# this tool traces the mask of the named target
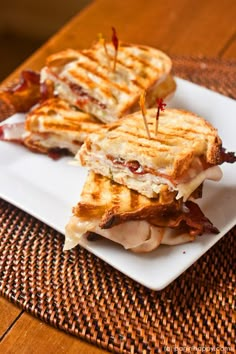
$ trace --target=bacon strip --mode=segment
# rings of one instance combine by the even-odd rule
[[[227,149],[223,148],[221,150],[220,160],[220,164],[225,163],[223,162],[232,163],[236,162],[236,156],[235,152],[226,152],[226,150]]]
[[[169,207],[161,207],[157,210],[156,215],[150,210],[149,216],[144,217],[144,215],[137,213],[137,215],[133,215],[129,218],[121,214],[117,214],[110,212],[109,215],[106,215],[105,222],[101,222],[99,226],[103,229],[107,229],[117,225],[121,224],[126,221],[137,220],[145,220],[152,224],[156,226],[163,227],[168,227],[176,229],[180,229],[193,235],[201,235],[204,233],[214,233],[216,234],[220,232],[203,213],[200,208],[197,204],[191,201],[187,201],[187,202],[183,204],[181,210],[176,204],[176,208],[174,208],[174,204]]]
[[[10,87],[0,91],[0,99],[7,105],[13,108],[15,114],[17,112],[21,112],[25,113],[35,104],[40,101],[40,74],[34,71],[30,70],[24,70],[21,74],[18,82]]]
[[[186,230],[192,235],[201,235],[204,233],[212,233],[216,234],[220,232],[203,213],[200,208],[197,204],[191,201],[187,201],[183,206],[183,210],[172,215],[165,216],[149,220],[149,222],[157,226],[175,228],[182,228]]]

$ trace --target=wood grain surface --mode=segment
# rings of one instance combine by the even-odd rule
[[[96,37],[98,32],[102,32],[105,36],[110,37],[111,33],[111,26],[115,26],[120,38],[124,41],[147,44],[161,49],[170,55],[202,56],[229,59],[236,59],[236,0],[230,0],[142,0],[129,0],[125,1],[119,0],[96,0],[68,23],[3,82],[3,85],[15,78],[23,68],[39,69],[43,66],[45,59],[49,54],[65,48],[84,48],[90,46]],[[105,351],[53,328],[32,317],[5,299],[0,298],[0,353],[15,354],[42,353],[93,354],[104,353]]]

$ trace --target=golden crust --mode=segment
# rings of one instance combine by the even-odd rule
[[[25,123],[25,128],[28,134],[24,141],[25,146],[35,152],[48,153],[53,150],[64,151],[68,150],[70,153],[75,154],[89,133],[99,130],[102,125],[97,119],[86,113],[80,111],[76,108],[72,106],[67,102],[57,97],[53,97],[43,102],[32,109],[28,114]]]
[[[167,109],[160,114],[158,126],[158,134],[155,136],[156,109],[148,109],[146,116],[148,123],[151,139],[148,139],[141,112],[131,114],[108,126],[99,132],[90,135],[82,147],[77,156],[83,165],[93,169],[93,160],[95,155],[98,151],[103,153],[105,164],[108,154],[110,159],[122,159],[122,161],[137,161],[145,171],[157,175],[162,171],[162,176],[177,180],[182,177],[194,162],[196,158],[200,158],[203,163],[209,165],[215,165],[219,163],[222,143],[217,131],[209,122],[193,113],[182,110],[172,109]]]
[[[78,51],[71,49],[67,49],[50,55],[46,60],[46,65],[50,67],[51,66],[57,67],[59,68],[67,64],[68,63],[73,61],[77,59],[79,51]]]
[[[117,67],[115,73],[110,69],[114,59],[114,46],[110,43],[106,43],[108,57],[103,46],[98,42],[92,48],[85,50],[77,50],[69,49],[52,55],[48,57],[42,76],[55,82],[57,86],[57,91],[62,98],[66,98],[85,111],[94,115],[103,122],[108,122],[113,121],[130,112],[139,107],[137,105],[141,91],[146,90],[150,95],[149,99],[153,105],[153,94],[160,95],[166,97],[175,90],[175,86],[173,78],[170,79],[170,73],[172,66],[171,59],[164,53],[154,48],[124,43],[120,41],[117,59]],[[157,88],[161,84],[159,94]],[[166,83],[162,84],[165,79],[167,79]]]
[[[31,134],[24,139],[24,145],[29,149],[34,152],[38,153],[47,154],[49,153],[49,149],[42,145],[40,141],[38,140],[33,139],[33,137]]]
[[[153,199],[148,198],[136,192],[131,190],[124,186],[117,184],[110,179],[100,175],[90,172],[84,185],[80,200],[76,207],[73,208],[73,214],[81,219],[97,219],[101,220],[99,226],[102,228],[109,228],[113,226],[129,220],[145,220],[153,218],[158,214],[159,215],[170,213],[181,209],[181,201],[176,201],[175,198],[176,193],[170,192],[164,187],[161,194],[160,192],[159,198]]]
[[[102,124],[97,119],[86,113],[80,111],[70,104],[64,100],[57,97],[55,97],[47,100],[38,105],[31,110],[28,114],[26,118],[25,126],[26,130],[33,132],[49,132],[53,133],[65,131],[68,132],[73,132],[84,133],[88,134],[100,128]]]

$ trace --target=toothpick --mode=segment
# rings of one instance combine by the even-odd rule
[[[160,111],[164,111],[165,109],[166,104],[164,102],[162,98],[157,98],[156,102],[157,104],[157,108],[156,121],[155,130],[155,134],[156,136],[158,131],[158,127],[159,119]]]
[[[114,27],[112,27],[112,42],[115,50],[114,59],[113,67],[113,71],[114,73],[116,68],[117,58],[118,52],[119,42],[116,31]]]
[[[139,103],[143,118],[145,126],[147,133],[149,139],[151,139],[150,133],[149,130],[147,121],[146,116],[146,112],[145,101],[146,91],[143,91],[143,93],[141,93]]]
[[[101,34],[103,33],[99,33],[98,35],[98,39],[100,43],[103,47],[104,48],[105,54],[106,55],[109,68],[111,69],[111,63],[109,55],[107,48],[105,39],[103,35]]]

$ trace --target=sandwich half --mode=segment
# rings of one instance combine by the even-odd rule
[[[69,49],[49,56],[44,67],[41,72],[41,84],[54,84],[54,93],[84,111],[94,116],[105,123],[115,121],[125,114],[138,110],[139,106],[138,103],[141,92],[146,91],[146,102],[148,106],[153,105],[157,97],[166,97],[171,95],[175,91],[176,85],[174,80],[170,73],[172,65],[171,59],[164,53],[159,50],[146,46],[128,44],[124,43],[120,43],[117,54],[116,68],[113,70],[113,62],[115,54],[115,50],[111,42],[106,44],[106,51],[102,44],[98,42],[88,50],[77,50]]]
[[[156,114],[156,109],[147,109],[146,117],[151,137],[148,138],[141,112],[137,112],[127,116],[112,124],[106,126],[101,130],[89,135],[76,156],[79,164],[130,188],[150,198],[156,198],[166,187],[170,191],[176,192],[176,198],[186,200],[201,186],[205,179],[219,181],[223,175],[218,165],[227,160],[222,148],[222,143],[216,129],[204,119],[190,112],[174,109],[167,109],[159,115],[157,135],[155,134]]]
[[[33,151],[50,154],[50,153],[55,152],[59,153],[64,151],[74,155],[84,141],[87,135],[100,129],[102,123],[90,115],[81,111],[76,107],[71,105],[66,101],[56,97],[55,98],[51,98],[36,106],[28,113],[25,124],[24,144]]]
[[[96,234],[120,244],[125,248],[138,253],[145,252],[149,252],[157,248],[161,244],[175,245],[192,241],[199,235],[206,233],[218,233],[218,231],[204,215],[201,211],[197,204],[191,201],[185,203],[181,200],[177,200],[172,196],[176,192],[171,192],[166,189],[159,193],[159,198],[151,199],[146,197],[121,185],[116,183],[110,179],[90,171],[81,194],[80,202],[73,209],[73,214],[66,227],[65,250],[72,248],[80,242],[81,238]]]

